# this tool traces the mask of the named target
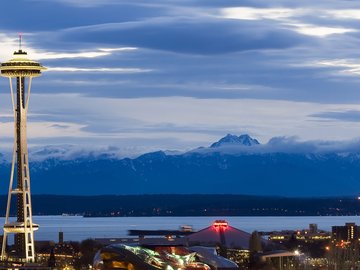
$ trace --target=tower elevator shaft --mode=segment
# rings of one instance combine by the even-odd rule
[[[22,136],[26,136],[26,118],[23,124],[22,117],[22,112],[25,108],[25,102],[24,104],[25,96],[25,77],[16,77],[16,108],[15,112],[16,117],[14,117],[16,121],[15,127],[16,147],[16,169],[17,175],[16,180],[16,189],[20,191],[24,189],[23,176],[24,172],[23,170],[24,166],[28,167],[28,164],[24,164],[24,160],[21,158],[25,156],[25,152],[27,155],[27,145],[22,145]],[[16,196],[16,212],[17,222],[22,223],[24,222],[24,193],[18,193]],[[18,233],[14,235],[15,249],[18,254],[16,255],[20,257],[25,257],[25,235],[22,233]]]

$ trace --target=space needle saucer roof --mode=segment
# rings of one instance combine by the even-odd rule
[[[40,63],[30,59],[26,58],[27,54],[27,53],[21,50],[14,52],[14,58],[6,62],[1,63],[0,68],[1,76],[6,77],[36,77],[41,76],[41,72],[42,70],[46,70],[47,69],[40,64]]]

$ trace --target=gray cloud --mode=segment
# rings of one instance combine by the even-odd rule
[[[203,147],[199,148],[194,145],[194,149],[189,151],[173,151],[161,148],[155,148],[165,141],[149,140],[149,142],[155,146],[151,149],[138,147],[126,147],[99,145],[80,145],[70,144],[39,146],[34,146],[29,149],[31,161],[40,161],[51,158],[66,160],[70,160],[78,158],[91,157],[95,158],[104,157],[118,159],[129,157],[135,157],[148,152],[162,150],[170,154],[197,153],[207,154],[216,152],[223,154],[240,155],[247,154],[263,154],[284,153],[288,154],[321,155],[329,154],[340,155],[360,154],[360,140],[338,141],[300,141],[295,137],[273,137],[268,143],[264,144],[250,146],[223,146],[216,148]],[[5,153],[3,157],[9,161],[10,153]],[[177,144],[169,139],[166,143]],[[130,140],[123,140],[125,141],[130,142]]]
[[[253,98],[324,102],[350,102],[360,98],[360,94],[355,88],[358,83],[357,78],[335,79],[333,74],[337,71],[336,67],[300,66],[303,61],[310,62],[329,55],[340,58],[346,56],[347,52],[353,57],[357,55],[360,43],[354,32],[343,35],[335,35],[320,39],[302,35],[277,20],[232,20],[210,16],[220,7],[239,6],[238,2],[211,1],[200,4],[195,1],[160,1],[150,4],[144,0],[136,3],[107,1],[103,2],[93,1],[94,6],[84,7],[72,1],[58,1],[57,5],[61,6],[57,12],[63,14],[71,12],[70,19],[76,17],[78,13],[86,14],[86,19],[80,16],[78,20],[81,24],[72,22],[68,24],[56,22],[58,32],[36,32],[28,36],[29,42],[36,47],[59,51],[85,50],[103,47],[133,46],[142,48],[138,51],[126,53],[114,53],[108,56],[88,59],[70,59],[44,60],[44,65],[62,67],[73,67],[85,70],[95,69],[101,67],[112,69],[122,67],[156,71],[151,74],[135,74],[113,75],[102,72],[95,74],[74,74],[47,73],[39,82],[38,92],[79,93],[96,97],[110,97],[187,96],[201,98]],[[337,5],[337,1],[312,3],[308,0],[301,4],[287,3],[278,4],[258,1],[247,1],[240,4],[250,7],[318,8],[320,13]],[[317,16],[315,11],[309,15],[298,15],[293,18],[297,22],[326,26],[349,27],[349,21]],[[128,16],[113,16],[114,10],[125,10]],[[235,85],[249,85],[248,89],[227,90]],[[106,21],[100,19],[94,12],[108,14]],[[93,84],[82,85],[74,81],[93,81]],[[339,50],[338,44],[346,44],[346,50]],[[342,8],[352,8],[352,3],[347,3]],[[35,1],[44,5],[43,9],[47,10],[47,5],[42,1]],[[55,79],[64,82],[59,85],[53,83]],[[348,93],[344,96],[340,90],[345,90]],[[351,27],[356,27],[353,21]],[[101,85],[106,80],[107,85]],[[213,86],[206,89],[206,85]]]
[[[62,129],[70,128],[69,127],[69,125],[54,124],[50,126],[52,127]]]
[[[297,34],[291,31],[274,27],[274,25],[270,27],[265,24],[251,21],[236,21],[215,19],[207,20],[202,19],[198,20],[184,18],[147,20],[140,22],[116,23],[89,26],[66,30],[57,37],[61,41],[68,40],[80,42],[101,43],[105,44],[131,46],[183,53],[208,54],[217,54],[241,51],[261,49],[282,49],[294,46],[302,42],[302,38]]]
[[[356,136],[357,132],[358,112],[347,110],[360,99],[359,75],[338,76],[343,68],[336,66],[321,66],[313,63],[325,60],[344,59],[357,64],[360,59],[360,32],[339,31],[342,34],[329,34],[333,28],[359,30],[359,21],[352,18],[329,16],[326,12],[355,8],[359,5],[353,1],[246,1],[193,1],[187,0],[127,1],[20,0],[4,1],[2,6],[3,14],[0,18],[2,54],[9,53],[9,59],[16,44],[16,32],[24,32],[24,47],[35,53],[46,52],[73,54],[99,52],[101,48],[138,47],[132,51],[116,51],[91,58],[78,57],[40,60],[45,66],[62,68],[70,67],[83,72],[48,72],[33,82],[33,93],[39,95],[31,99],[30,121],[37,123],[50,121],[49,125],[66,127],[73,124],[88,137],[51,137],[31,140],[33,144],[52,144],[60,141],[70,144],[88,142],[92,144],[103,143],[117,145],[121,143],[155,149],[165,147],[187,149],[217,136],[224,127],[224,122],[229,122],[228,129],[236,122],[235,132],[244,127],[265,139],[277,135],[305,134],[306,138],[322,137],[333,138]],[[129,119],[121,113],[121,106],[113,106],[108,118],[100,114],[107,108],[96,108],[96,102],[126,98],[125,104],[142,97],[173,97],[178,100],[182,97],[217,101],[213,106],[222,117],[206,126],[200,126],[199,121],[186,125],[181,111],[169,120],[145,121],[150,114],[134,119]],[[289,122],[286,113],[273,114],[275,107],[265,108],[263,100],[307,102],[313,104],[311,111]],[[262,8],[265,16],[250,20],[228,19],[221,17],[221,8],[238,7]],[[228,112],[222,100],[237,101],[242,99],[254,102],[251,108],[233,107],[233,112]],[[283,139],[268,144],[267,149],[296,148],[301,143]],[[272,11],[267,8],[283,8],[291,12],[282,18],[271,18]],[[152,71],[129,74],[107,72],[120,68]],[[62,93],[76,94],[72,99],[60,98],[48,104],[50,96]],[[204,119],[200,112],[207,105],[200,105],[199,111],[194,110],[191,120]],[[137,138],[114,138],[116,133],[136,133]],[[320,112],[312,108],[319,104],[339,104],[336,108],[321,107]],[[310,143],[301,147],[310,151],[317,151],[319,144]],[[91,113],[84,109],[83,96],[91,97],[85,100],[92,103]],[[268,112],[273,119],[279,119],[270,124],[261,117]],[[312,35],[301,33],[298,25],[305,25]],[[338,132],[340,128],[351,121],[350,131]],[[135,107],[139,112],[147,110],[145,102]],[[234,119],[234,115],[251,119],[251,123]],[[0,83],[1,88],[6,92],[7,81],[3,79]],[[316,36],[314,32],[323,30],[327,34]],[[327,121],[324,125],[319,127],[318,122],[308,120]],[[159,133],[148,139],[148,132]],[[304,13],[295,11],[294,8],[308,10]],[[2,113],[5,101],[0,100]],[[195,139],[200,133],[208,136]],[[171,110],[176,112],[180,111],[175,105]],[[289,118],[298,115],[293,111]],[[18,16],[12,16],[15,9]],[[298,106],[304,110],[310,107]],[[188,132],[187,139],[182,138]],[[1,121],[12,121],[8,118]]]
[[[350,110],[346,111],[336,112],[334,111],[322,112],[310,115],[308,116],[322,119],[341,121],[356,122],[360,122],[360,111],[354,110]]]
[[[356,154],[360,153],[360,139],[345,141],[326,141],[322,140],[310,141],[300,141],[295,137],[275,137],[270,139],[268,143],[264,144],[250,146],[223,146],[219,148],[204,148],[196,149],[190,152],[208,153],[217,152],[225,154],[262,154],[277,153],[300,154],[315,154],[319,155],[324,154],[339,154],[341,155]]]

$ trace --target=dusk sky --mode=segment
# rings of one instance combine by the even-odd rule
[[[229,133],[240,135],[246,133],[265,143],[272,137],[296,137],[298,141],[351,141],[360,138],[360,4],[356,1],[243,1],[140,0],[134,1],[104,0],[14,0],[2,2],[0,21],[0,63],[11,59],[13,51],[18,49],[18,32],[23,33],[23,48],[31,59],[39,60],[48,69],[42,77],[34,79],[30,103],[28,131],[30,146],[61,145],[78,145],[83,148],[114,149],[122,155],[130,155],[159,149],[184,150],[208,145]],[[7,78],[0,78],[0,146],[11,148],[13,135],[13,121],[9,86]]]

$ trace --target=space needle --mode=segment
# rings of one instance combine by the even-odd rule
[[[27,59],[27,53],[21,49],[21,35],[19,35],[19,49],[13,55],[13,59],[1,64],[0,68],[1,76],[9,78],[12,105],[14,116],[14,141],[11,170],[5,221],[1,256],[2,260],[13,260],[23,262],[35,262],[34,235],[34,231],[38,229],[38,225],[33,223],[32,216],[32,209],[30,187],[30,179],[27,140],[27,118],[32,78],[41,76],[41,71],[46,69],[40,63]],[[6,252],[7,234],[15,234],[14,238],[15,252],[11,256]],[[12,196],[14,196],[16,201],[16,221],[10,221],[9,219]],[[14,90],[13,83],[17,86]]]

